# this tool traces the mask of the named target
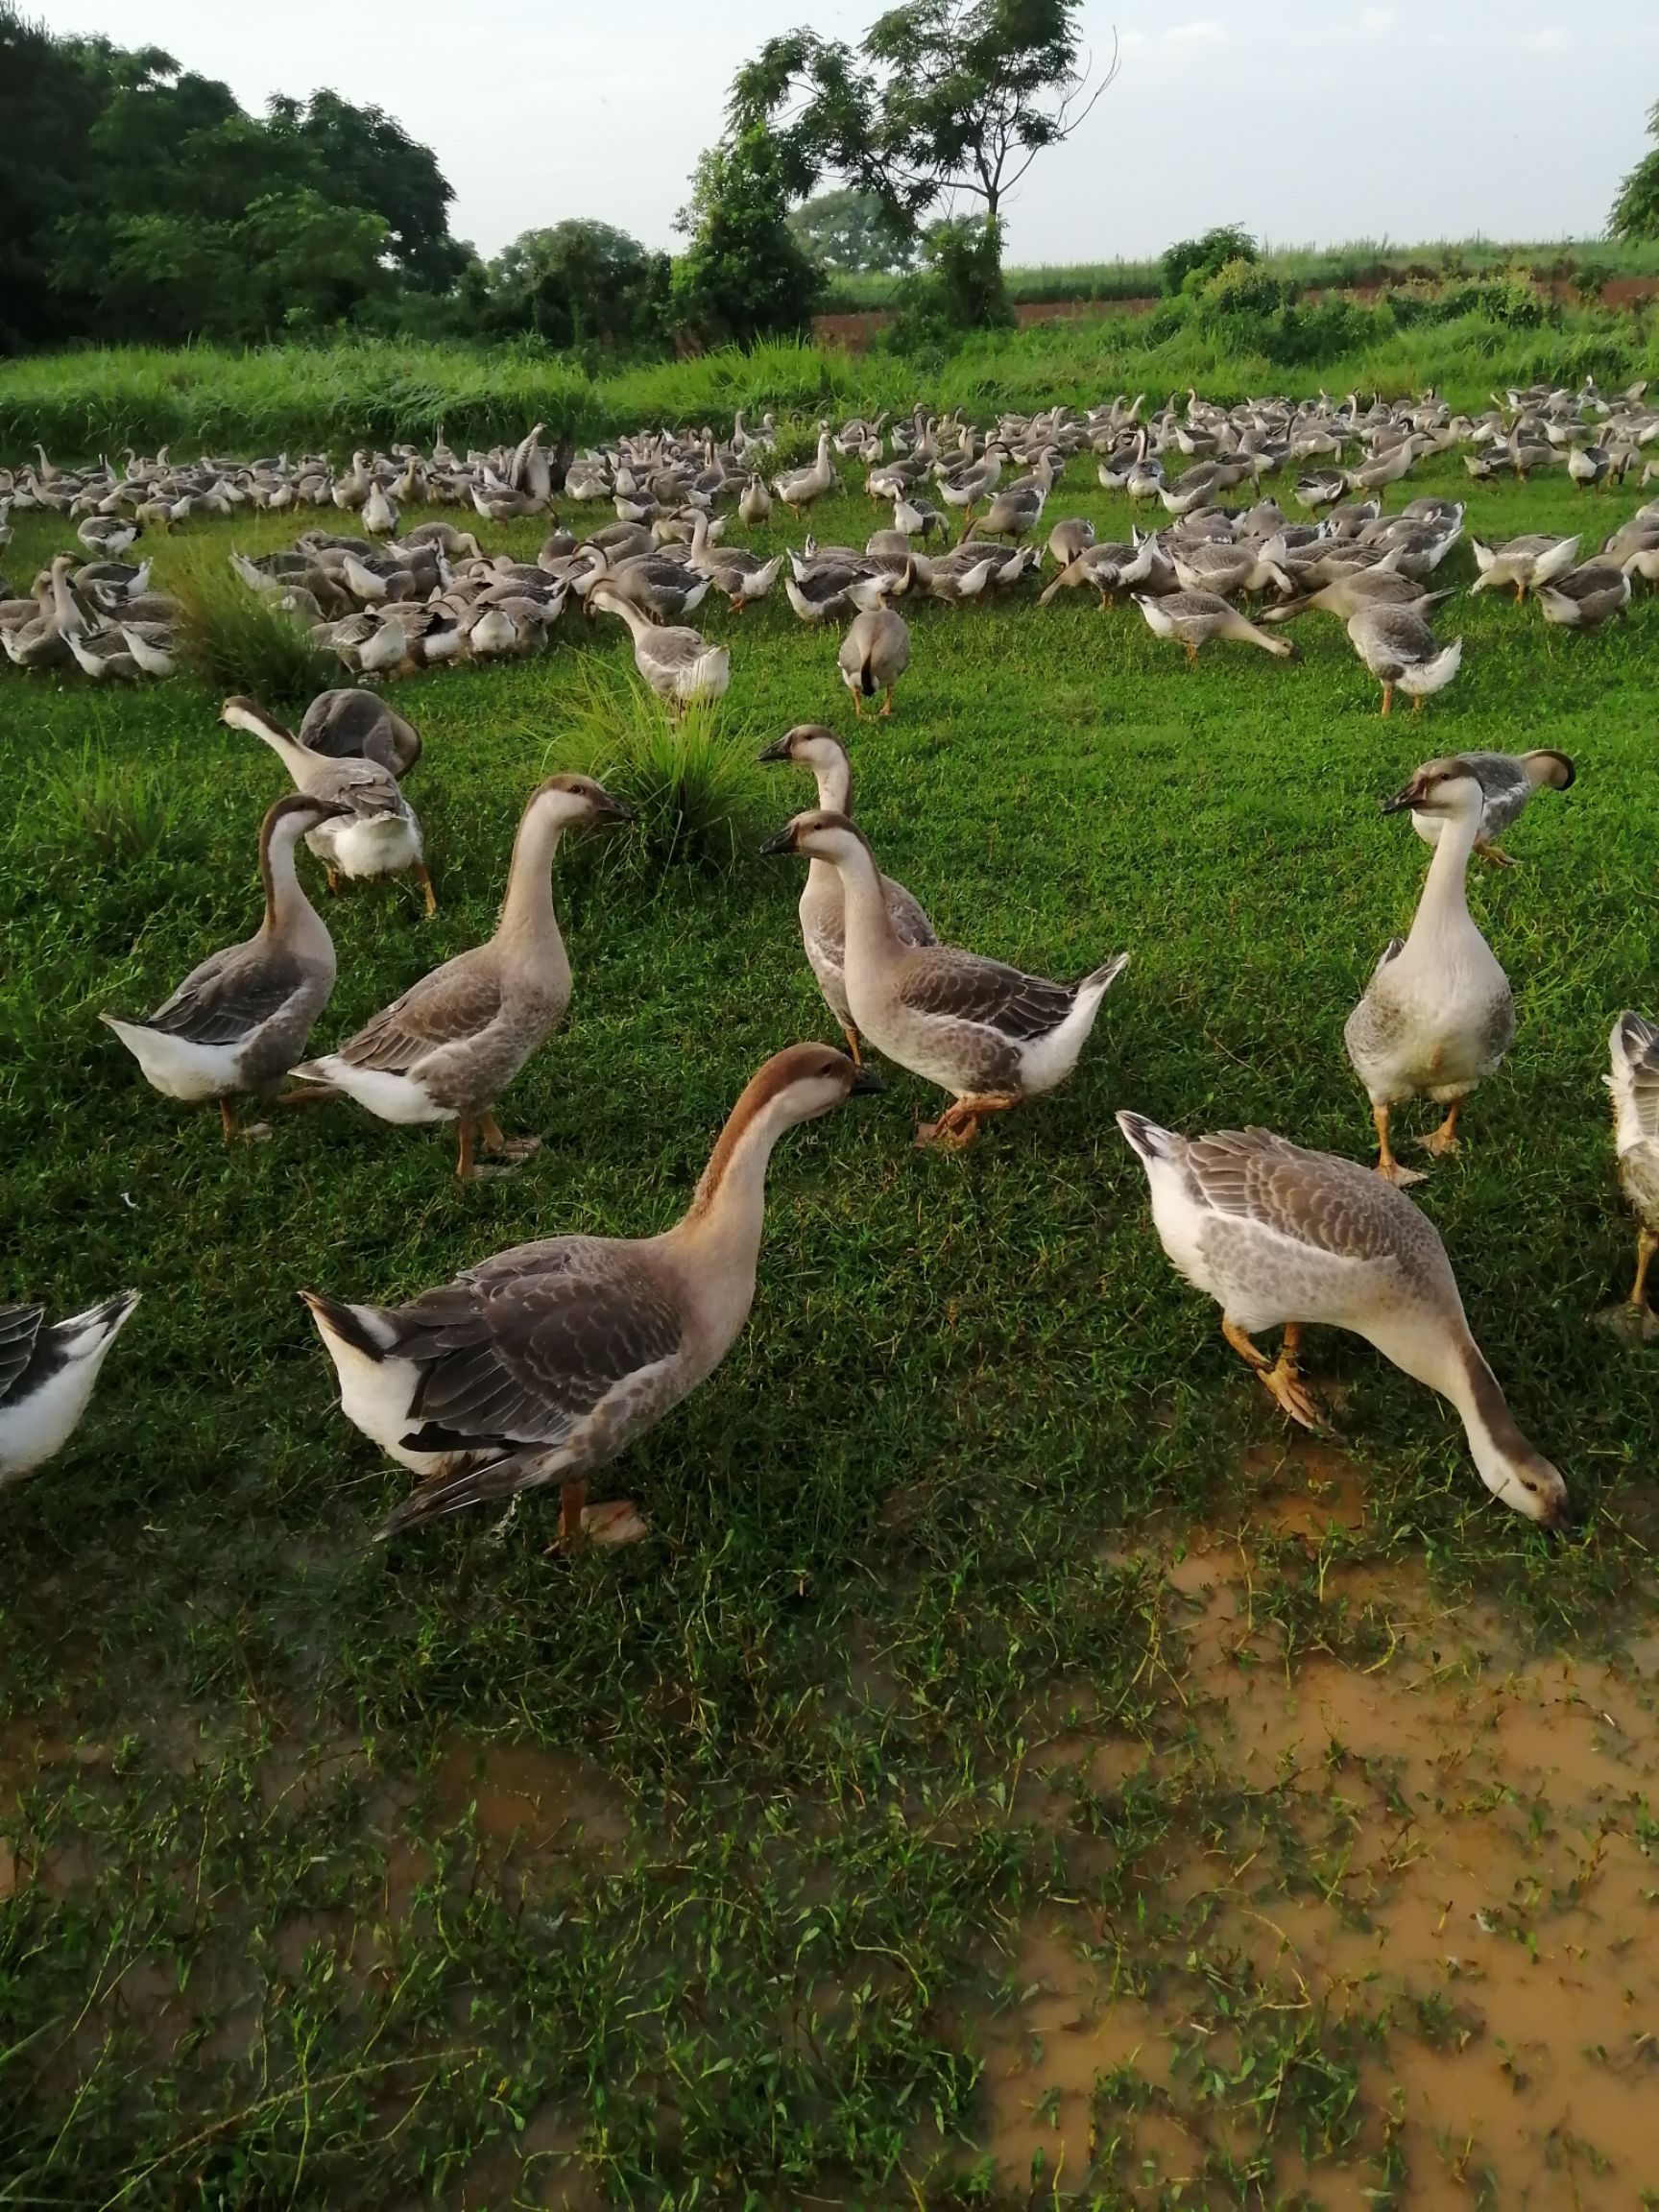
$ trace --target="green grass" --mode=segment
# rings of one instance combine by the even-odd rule
[[[1612,1015],[1653,999],[1659,926],[1648,892],[1654,603],[1593,641],[1543,632],[1531,607],[1459,597],[1438,619],[1468,641],[1462,676],[1423,719],[1388,721],[1335,623],[1308,626],[1294,666],[1221,647],[1191,671],[1127,610],[1103,616],[1071,592],[1048,609],[914,610],[914,656],[891,724],[854,728],[828,632],[805,633],[782,603],[706,621],[734,656],[722,728],[745,748],[812,716],[849,733],[859,819],[947,937],[1058,976],[1131,950],[1075,1080],[951,1159],[911,1149],[929,1093],[903,1074],[780,1148],[754,1319],[729,1361],[610,1479],[647,1511],[651,1540],[613,1558],[554,1557],[544,1500],[383,1549],[367,1539],[404,1483],[343,1420],[299,1289],[395,1300],[507,1243],[568,1229],[647,1234],[675,1217],[741,1084],[781,1044],[833,1034],[795,934],[798,864],[756,858],[650,876],[571,844],[557,864],[575,1000],[504,1109],[545,1146],[516,1178],[459,1189],[443,1133],[394,1130],[342,1108],[279,1118],[269,1142],[225,1149],[214,1118],[152,1094],[96,1015],[147,1007],[256,912],[255,827],[282,780],[264,749],[216,724],[217,695],[188,678],[110,697],[65,679],[0,675],[0,739],[15,818],[0,853],[1,1291],[68,1310],[130,1283],[146,1293],[75,1445],[4,1507],[0,1821],[24,1871],[0,1916],[0,2202],[105,2205],[1026,2203],[984,2173],[977,2020],[1006,1997],[1023,1929],[1046,1912],[1074,1914],[1127,1988],[1162,1990],[1180,2018],[1207,2203],[1274,2203],[1277,2155],[1357,2160],[1369,2187],[1396,2190],[1369,2062],[1387,2022],[1280,2008],[1162,1877],[1188,1851],[1237,1853],[1275,1812],[1194,1725],[1166,1569],[1194,1527],[1249,1521],[1261,1486],[1240,1456],[1281,1426],[1152,1238],[1142,1180],[1111,1118],[1128,1103],[1183,1127],[1258,1122],[1362,1157],[1370,1125],[1339,1032],[1382,945],[1410,915],[1425,853],[1377,804],[1426,754],[1550,743],[1578,758],[1577,786],[1541,800],[1472,896],[1519,996],[1518,1044],[1423,1193],[1519,1422],[1564,1468],[1583,1524],[1554,1545],[1485,1498],[1448,1411],[1348,1338],[1322,1339],[1369,1512],[1338,1551],[1360,1569],[1423,1566],[1448,1617],[1482,1599],[1519,1640],[1575,1648],[1617,1638],[1649,1607],[1654,1364],[1586,1323],[1628,1280],[1634,1239],[1616,1194],[1600,1077]],[[567,618],[544,659],[416,679],[396,693],[427,746],[411,781],[442,902],[431,925],[409,885],[359,886],[326,907],[341,961],[324,1044],[493,926],[518,807],[543,774],[595,756],[595,695],[627,696],[627,637]],[[510,1853],[453,1765],[485,1742],[579,1760],[588,1835]],[[1319,1559],[1279,1543],[1253,1597],[1292,1655],[1315,1643],[1371,1666],[1389,1650],[1384,1597],[1333,1608]],[[1163,1747],[1156,1770],[1036,1811],[1019,1779],[1029,1746],[1073,1724]],[[1472,492],[1477,527],[1610,526],[1636,503],[1541,483]],[[156,815],[108,797],[166,792],[164,830],[65,837],[65,785],[105,790],[96,820]],[[190,524],[156,565],[284,542],[294,523]],[[1129,514],[1077,463],[1053,504],[1122,533]],[[1099,2091],[1107,2143],[1156,2093],[1131,2065]],[[813,511],[819,540],[862,540],[876,511],[852,497]],[[14,575],[69,539],[53,517],[17,517]],[[767,824],[810,803],[806,780],[766,768]],[[1154,2202],[1104,2151],[1094,2202]],[[1421,474],[1423,488],[1469,490],[1455,463]],[[491,540],[528,553],[542,522]]]
[[[579,362],[528,345],[490,348],[449,343],[362,341],[247,349],[90,349],[0,363],[0,462],[24,459],[37,439],[60,463],[170,442],[176,453],[328,449],[342,462],[357,443],[431,442],[441,425],[453,446],[518,438],[533,421],[586,441],[656,422],[729,425],[733,408],[779,410],[807,441],[816,415],[908,409],[921,388],[937,408],[959,407],[981,419],[1001,408],[1036,409],[1061,399],[1087,406],[1117,388],[1161,396],[1195,383],[1213,398],[1233,399],[1268,390],[1374,389],[1398,397],[1434,384],[1456,407],[1484,408],[1494,385],[1596,377],[1617,389],[1639,374],[1659,378],[1659,327],[1647,313],[1566,305],[1519,327],[1470,286],[1442,296],[1335,302],[1248,328],[1213,329],[1173,303],[1151,315],[1102,312],[965,340],[947,354],[921,362],[879,350],[860,355],[786,341],[589,374]]]

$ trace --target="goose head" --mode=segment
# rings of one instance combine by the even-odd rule
[[[1551,749],[1535,749],[1523,755],[1522,758],[1528,781],[1534,789],[1547,786],[1561,790],[1569,789],[1575,781],[1575,766],[1572,758],[1564,753]]]
[[[1441,821],[1479,820],[1484,805],[1485,793],[1474,771],[1461,758],[1452,757],[1423,763],[1401,790],[1382,802],[1382,811],[1386,815],[1407,810]]]
[[[837,867],[846,863],[856,867],[860,860],[874,867],[867,840],[844,814],[827,809],[814,809],[795,816],[783,829],[761,845],[762,855],[791,853],[806,857],[823,859]]]
[[[526,806],[526,819],[533,812],[567,827],[585,823],[633,822],[636,818],[635,808],[610,792],[591,777],[576,773],[559,773],[543,781],[532,793]]]
[[[847,1055],[819,1044],[799,1044],[774,1054],[749,1082],[734,1107],[730,1121],[741,1135],[758,1123],[772,1139],[788,1129],[830,1113],[852,1094],[878,1093],[885,1087],[873,1070],[855,1066]]]
[[[793,727],[757,756],[761,763],[789,762],[812,771],[817,781],[824,811],[846,812],[851,797],[851,770],[848,756],[840,739],[826,725],[805,724]]]

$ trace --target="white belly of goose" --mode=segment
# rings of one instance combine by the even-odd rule
[[[201,1103],[239,1089],[241,1065],[264,1027],[232,1044],[212,1046],[195,1043],[179,1035],[105,1016],[108,1025],[136,1059],[149,1084],[161,1094],[185,1102]]]
[[[350,879],[363,879],[404,871],[421,857],[421,830],[412,810],[401,808],[397,811],[324,825],[308,834],[307,842],[317,855]]]

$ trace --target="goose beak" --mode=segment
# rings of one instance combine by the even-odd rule
[[[795,830],[791,823],[763,843],[759,850],[762,856],[790,853],[795,850]]]
[[[607,792],[607,806],[601,818],[633,824],[637,818],[636,809],[628,803]]]
[[[1381,812],[1385,816],[1413,808],[1418,803],[1418,797],[1414,783],[1406,787],[1382,803]]]
[[[870,1066],[863,1065],[857,1068],[850,1087],[849,1094],[884,1093],[886,1086],[884,1079]]]
[[[762,763],[788,760],[791,757],[789,735],[787,733],[760,751],[757,760]]]

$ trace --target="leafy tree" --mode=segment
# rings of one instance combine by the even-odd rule
[[[65,45],[0,1],[0,351],[60,339],[84,328],[88,303],[55,282],[54,232],[58,222],[81,207],[89,182],[84,148],[99,107],[95,89]]]
[[[1198,238],[1179,241],[1168,248],[1162,257],[1161,268],[1165,292],[1173,295],[1194,288],[1193,280],[1201,282],[1234,262],[1257,262],[1260,258],[1259,248],[1250,233],[1238,226],[1216,226]]]
[[[705,344],[746,343],[761,333],[803,329],[821,293],[822,279],[789,228],[787,218],[793,170],[781,146],[763,124],[751,122],[731,140],[708,150],[698,162],[690,204],[676,217],[676,226],[691,242],[673,273],[672,308],[676,323]]]
[[[651,253],[629,234],[596,220],[568,220],[552,227],[525,231],[489,265],[483,314],[489,327],[506,331],[534,331],[556,346],[579,346],[597,339],[613,346],[643,343],[659,333],[670,281],[668,256]]]
[[[878,193],[843,186],[820,193],[790,212],[787,224],[800,245],[812,260],[834,271],[850,273],[882,273],[907,268],[914,258],[914,242],[904,227],[897,225]]]
[[[1079,0],[909,0],[878,16],[856,50],[804,27],[769,40],[735,79],[729,110],[735,131],[764,123],[777,135],[781,167],[796,197],[808,192],[826,168],[878,196],[896,225],[912,234],[927,208],[962,194],[981,203],[987,226],[996,226],[1002,202],[1041,153],[1073,134],[1117,74],[1117,54],[1093,88],[1089,67],[1079,67]]]
[[[923,269],[902,289],[897,341],[906,350],[926,344],[946,345],[964,330],[1012,326],[1015,319],[1001,273],[999,226],[982,219],[958,215],[929,226],[922,241]]]
[[[269,131],[276,141],[292,140],[305,154],[314,185],[335,204],[371,210],[382,218],[387,228],[385,252],[393,268],[421,288],[441,292],[457,279],[467,253],[448,234],[447,212],[454,196],[430,149],[411,138],[395,119],[377,108],[357,108],[331,91],[321,90],[306,105],[280,95],[270,101]]]
[[[1609,231],[1615,236],[1634,241],[1659,239],[1659,144],[1625,177],[1609,219]],[[1659,105],[1655,105],[1647,118],[1648,133],[1659,141]]]

